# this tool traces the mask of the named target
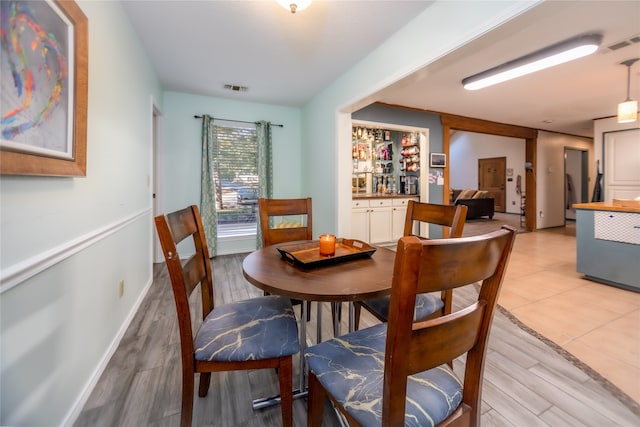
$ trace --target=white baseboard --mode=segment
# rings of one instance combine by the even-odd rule
[[[106,368],[111,358],[117,349],[122,339],[153,283],[153,272],[151,277],[133,306],[105,353],[93,372],[82,391],[63,420],[60,426],[73,426],[82,411],[92,392]]]

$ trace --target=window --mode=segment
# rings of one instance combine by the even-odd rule
[[[248,126],[239,127],[228,122],[219,121],[214,128],[215,136],[217,140],[217,148],[213,167],[215,172],[216,192],[216,208],[218,215],[218,238],[237,236],[255,235],[257,222],[258,177],[257,158],[257,142],[255,126]]]

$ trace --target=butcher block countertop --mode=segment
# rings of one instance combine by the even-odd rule
[[[612,202],[598,202],[586,203],[572,204],[573,208],[578,209],[608,211],[630,212],[635,213],[640,213],[640,201],[630,200],[615,200]]]

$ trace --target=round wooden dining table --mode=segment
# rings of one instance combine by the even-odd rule
[[[245,258],[242,265],[244,277],[253,285],[269,293],[287,296],[291,298],[309,301],[360,301],[390,294],[395,254],[392,250],[379,246],[372,255],[341,262],[337,262],[312,268],[305,268],[282,257],[275,244],[255,251]]]
[[[361,301],[386,295],[390,293],[394,266],[395,252],[383,247],[376,247],[376,251],[371,255],[340,262],[331,262],[311,268],[306,268],[284,258],[278,250],[278,245],[272,245],[252,252],[242,261],[243,275],[250,283],[267,293],[281,295],[300,300],[338,303],[343,302]],[[306,304],[303,303],[300,319],[300,368],[299,389],[294,391],[294,398],[306,397],[306,379],[303,354],[306,347]],[[278,396],[269,398],[258,399],[253,402],[254,409],[266,407],[279,402]],[[349,303],[349,329],[351,332],[354,319],[353,305]],[[320,320],[321,310],[318,306],[318,325],[317,340],[321,341]],[[334,326],[334,334],[339,335],[339,319]]]

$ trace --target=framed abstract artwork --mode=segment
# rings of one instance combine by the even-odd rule
[[[15,1],[1,0],[0,4],[1,10],[1,44],[2,54],[0,62],[1,93],[0,98],[1,127],[0,152],[0,173],[10,175],[86,176],[88,61],[88,20],[76,3],[69,0],[43,1]]]

